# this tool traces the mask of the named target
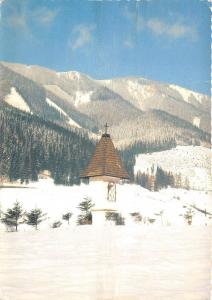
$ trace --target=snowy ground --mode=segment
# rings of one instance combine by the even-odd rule
[[[99,197],[98,192],[102,191],[102,186],[97,184],[94,190],[94,186],[86,185],[67,187],[54,185],[51,179],[44,179],[21,188],[9,187],[0,188],[0,206],[2,213],[17,200],[22,204],[24,209],[28,210],[37,207],[48,213],[48,219],[40,224],[38,232],[27,225],[20,225],[20,232],[6,232],[4,225],[0,223],[0,300],[136,300],[210,300],[211,229],[211,219],[196,211],[192,226],[186,225],[183,215],[188,205],[195,205],[202,209],[212,212],[212,204],[209,192],[191,191],[172,189],[166,189],[159,192],[151,192],[135,185],[124,184],[117,187],[117,197],[116,208],[125,216],[131,212],[139,212],[143,215],[153,218],[156,213],[164,212],[157,219],[164,222],[157,222],[152,225],[134,224],[130,226],[105,226],[101,227],[89,226],[76,226],[76,219],[79,212],[77,205],[87,196],[94,199]],[[61,227],[55,229],[49,228],[53,222],[61,219],[62,215],[69,211],[74,213],[69,226],[65,220]]]
[[[139,154],[136,158],[136,163],[134,169],[135,174],[139,171],[149,173],[151,169],[152,165],[159,166],[163,169],[167,171],[171,171],[175,175],[180,173],[182,176],[182,180],[188,177],[190,187],[195,189],[204,190],[212,189],[211,164],[211,150],[208,148],[200,146],[178,146],[170,150],[163,151],[145,154]]]
[[[106,227],[99,229],[89,226],[69,227],[71,228],[64,228],[35,231],[30,234],[26,232],[10,233],[2,232],[0,238],[0,300],[7,300],[73,300],[181,300],[210,300],[210,263],[211,259],[210,244],[210,227],[142,227],[138,226],[131,228],[126,226]]]
[[[184,215],[190,206],[195,206],[200,209],[212,213],[212,203],[211,192],[199,191],[189,191],[181,189],[174,189],[170,188],[162,190],[158,192],[151,192],[137,185],[127,184],[122,185],[118,185],[116,189],[117,193],[117,200],[113,207],[127,220],[128,226],[130,222],[129,214],[135,212],[139,213],[146,218],[156,219],[154,225],[182,225],[186,225]],[[47,213],[47,220],[40,225],[40,229],[45,229],[50,227],[54,222],[62,219],[62,215],[68,212],[74,213],[71,219],[71,225],[76,225],[76,221],[80,212],[77,207],[81,201],[86,197],[91,198],[93,202],[97,202],[102,197],[101,193],[103,189],[102,183],[94,185],[85,185],[68,187],[64,186],[58,186],[54,185],[51,179],[43,179],[38,182],[27,185],[21,188],[8,187],[0,188],[0,212],[4,212],[13,206],[13,204],[17,199],[22,205],[24,210],[28,211],[36,207],[42,209],[43,213]],[[193,225],[199,225],[212,224],[212,216],[208,215],[205,218],[205,214],[194,210]],[[19,230],[31,230],[32,228],[27,225],[21,225]],[[5,226],[0,222],[0,231],[5,231]],[[67,221],[63,221],[63,228]]]
[[[184,216],[189,207],[195,206],[212,214],[212,200],[210,191],[196,191],[170,188],[162,190],[158,192],[151,192],[137,185],[127,184],[122,185],[118,185],[116,189],[117,195],[117,200],[113,207],[126,219],[128,226],[130,223],[130,213],[138,212],[145,218],[156,219],[154,225],[158,224],[169,225],[186,225]],[[103,183],[95,183],[95,185],[86,185],[66,187],[67,186],[58,186],[54,185],[51,179],[43,179],[38,182],[32,183],[28,185],[20,187],[8,187],[0,188],[0,212],[6,212],[7,209],[12,207],[16,200],[20,202],[24,210],[29,211],[34,208],[38,208],[42,209],[43,213],[47,213],[47,220],[40,225],[40,229],[49,228],[55,221],[62,220],[62,215],[68,212],[72,212],[71,225],[76,225],[77,218],[80,213],[78,206],[80,202],[82,202],[85,197],[89,197],[93,202],[97,203],[102,197]],[[212,215],[206,215],[194,209],[193,220],[193,225],[199,225],[212,224]],[[19,230],[30,230],[30,227],[26,225],[21,225]],[[5,226],[0,222],[0,231],[5,231]],[[66,221],[63,222],[65,227]]]

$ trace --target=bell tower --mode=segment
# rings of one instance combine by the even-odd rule
[[[105,126],[105,130],[100,140],[97,144],[93,155],[87,166],[80,176],[83,179],[88,179],[89,183],[98,191],[96,197],[94,200],[95,205],[92,211],[93,223],[105,223],[105,213],[108,212],[116,211],[117,188],[117,184],[124,180],[129,180],[129,176],[123,165],[119,156],[115,148],[109,133],[108,132],[109,125],[106,122]]]

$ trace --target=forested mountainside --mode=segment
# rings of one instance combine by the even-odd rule
[[[188,187],[193,189],[208,190],[212,190],[211,165],[211,149],[206,147],[198,146],[178,146],[169,150],[145,154],[140,154],[136,156],[136,161],[134,167],[134,171],[135,177],[144,183],[149,184],[151,180],[145,180],[149,178],[151,179],[152,175],[156,177],[162,173],[158,171],[158,167],[163,169],[163,175],[172,175],[171,181],[173,181],[168,185],[173,185],[177,187],[181,186]],[[166,183],[166,180],[163,182]]]
[[[157,152],[174,148],[176,147],[176,143],[175,139],[164,139],[166,140],[159,139],[161,140],[157,140],[150,142],[137,142],[132,144],[126,148],[121,149],[119,150],[119,154],[124,164],[124,165],[128,172],[130,176],[131,180],[135,181],[134,180],[134,168],[136,160],[136,156],[139,154],[144,153],[148,153]]]
[[[80,171],[84,168],[94,149],[94,143],[85,135],[59,127],[58,125],[43,120],[37,117],[5,106],[1,106],[0,111],[0,177],[5,177],[10,179],[11,181],[19,179],[23,182],[31,180],[37,181],[39,173],[43,170],[49,170],[56,184],[75,184],[79,183],[79,179]]]
[[[210,132],[210,108],[211,106],[209,97],[178,86],[177,85],[148,80],[144,78],[126,77],[128,78],[117,78],[109,80],[101,81],[103,85],[122,96],[123,98],[128,100],[132,104],[143,111],[147,111],[153,109],[161,110],[186,121],[206,131]]]
[[[96,141],[101,135],[104,125],[107,121],[110,126],[109,130],[114,144],[119,150],[125,166],[134,181],[133,169],[135,164],[135,155],[142,153],[146,153],[170,149],[178,145],[195,145],[210,146],[209,120],[209,110],[210,106],[209,97],[175,86],[147,80],[135,78],[115,79],[107,81],[95,80],[86,75],[76,72],[58,72],[37,66],[29,66],[1,62],[0,67],[0,175],[12,180],[21,179],[20,181],[37,180],[39,173],[46,169],[50,171],[55,183],[70,184],[79,183],[79,174],[87,163],[94,149]],[[96,139],[91,141],[91,137]]]
[[[105,122],[109,123],[114,142],[118,146],[129,146],[133,143],[138,141],[153,142],[157,140],[175,139],[178,144],[186,143],[191,144],[192,139],[202,143],[210,140],[210,101],[208,96],[199,94],[177,86],[134,77],[106,80],[96,80],[86,75],[74,71],[66,72],[58,72],[37,66],[30,66],[1,62],[0,67],[0,100],[12,106],[32,113],[67,128],[77,127],[90,133],[100,134]]]
[[[20,179],[22,183],[31,180],[36,181],[40,172],[44,170],[49,170],[56,184],[64,184],[68,185],[77,184],[80,182],[79,174],[87,164],[94,150],[95,142],[89,139],[87,135],[77,130],[73,131],[63,128],[49,121],[45,121],[38,117],[1,104],[0,109],[0,177],[4,177],[12,181]],[[125,167],[128,171],[133,182],[134,176],[133,170],[135,163],[135,156],[140,153],[154,152],[175,147],[176,143],[174,139],[168,139],[147,143],[141,142],[133,144],[129,147],[118,151]]]
[[[132,120],[124,119],[120,122],[118,126],[113,126],[110,130],[116,144],[120,147],[129,146],[140,141],[147,143],[151,143],[157,141],[162,141],[175,139],[176,143],[180,145],[182,144],[189,145],[200,145],[198,144],[206,145],[210,145],[210,134],[194,126],[188,122],[181,119],[177,117],[172,116],[165,112],[158,110],[151,110]]]

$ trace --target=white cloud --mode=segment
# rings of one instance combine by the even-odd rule
[[[198,34],[195,27],[183,23],[183,21],[178,19],[177,21],[171,24],[167,23],[160,19],[156,18],[145,19],[141,16],[140,16],[138,12],[133,12],[131,11],[127,8],[125,8],[123,12],[124,17],[130,21],[134,27],[137,32],[144,30],[145,28],[149,30],[155,35],[161,36],[163,35],[173,39],[186,38],[190,39],[194,41],[198,38]]]
[[[6,25],[15,29],[21,30],[29,33],[31,32],[29,23],[32,22],[40,25],[43,26],[51,24],[54,20],[58,13],[59,12],[55,10],[51,10],[45,7],[40,7],[36,9],[32,11],[31,11],[27,9],[24,9],[21,13],[15,10],[12,11],[8,16],[6,21]]]
[[[23,14],[14,13],[10,15],[9,15],[6,21],[6,23],[9,27],[20,30],[27,32],[29,31],[28,28],[27,22],[27,18],[25,14],[21,13]]]
[[[157,35],[166,35],[172,38],[176,39],[184,37],[195,39],[197,38],[197,33],[194,27],[189,26],[178,22],[171,24],[166,23],[158,19],[154,18],[150,19],[146,22],[146,24],[147,28]]]
[[[189,28],[184,25],[180,24],[175,24],[173,25],[169,28],[168,29],[167,33],[172,36],[176,38],[183,36],[189,32],[190,30]]]
[[[134,48],[134,44],[132,40],[130,39],[126,39],[124,42],[124,46],[127,48],[133,49]]]
[[[92,34],[95,28],[95,25],[92,24],[88,25],[84,24],[80,24],[75,27],[72,32],[75,37],[74,39],[69,42],[69,45],[72,50],[77,50],[75,49],[81,48],[88,44],[92,41],[93,37],[93,35]]]
[[[154,33],[160,35],[165,33],[166,31],[166,25],[165,27],[164,23],[157,19],[151,19],[146,22],[146,26]]]
[[[33,17],[35,21],[44,25],[47,25],[53,22],[58,13],[59,12],[55,10],[51,10],[45,7],[42,7],[38,9],[33,13]]]

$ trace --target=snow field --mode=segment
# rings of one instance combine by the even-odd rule
[[[176,85],[171,84],[170,86],[169,84],[169,87],[175,90],[180,93],[180,94],[184,100],[185,101],[189,103],[190,103],[190,98],[192,98],[192,97],[197,101],[200,103],[202,103],[202,101],[205,96],[203,94],[197,93],[187,89],[181,87]]]
[[[200,146],[177,146],[176,148],[169,150],[159,152],[155,152],[150,154],[140,154],[136,157],[136,161],[134,170],[135,175],[138,171],[149,173],[152,165],[159,166],[166,171],[171,171],[175,175],[181,173],[183,181],[187,176],[191,188],[202,190],[211,190],[212,188],[211,169],[210,171],[211,161],[211,149]]]
[[[53,230],[46,230],[34,232],[2,233],[0,237],[0,300],[7,300],[71,300],[109,300],[157,300],[210,300],[210,263],[211,255],[210,248],[211,236],[209,227],[200,228],[188,227],[136,227],[132,228],[124,226],[97,228],[90,226],[77,226],[79,227],[60,228]]]
[[[16,91],[15,87],[12,87],[10,93],[5,98],[5,102],[6,102],[10,105],[16,108],[26,112],[30,112],[30,109],[28,105],[22,96]]]
[[[77,71],[69,71],[67,72],[57,72],[58,77],[65,76],[65,78],[69,79],[70,80],[80,80],[81,76],[81,73]]]
[[[75,98],[75,102],[74,104],[76,107],[80,105],[89,103],[91,100],[91,96],[93,93],[93,91],[83,92],[79,90],[80,91],[76,91]]]
[[[142,85],[137,81],[128,80],[127,84],[128,86],[128,91],[130,95],[134,98],[138,100],[141,98],[145,99],[146,98],[150,97],[155,94],[156,88],[154,86],[146,85]]]
[[[68,116],[68,114],[63,111],[65,110],[63,110],[56,104],[51,100],[48,98],[46,98],[46,103],[47,101],[48,105],[54,108],[62,115],[63,115],[68,118],[68,123],[71,127],[72,126],[80,128],[81,126],[78,124]]]
[[[200,127],[201,119],[200,118],[196,116],[196,117],[193,118],[193,125],[194,125],[199,128]]]
[[[130,213],[138,212],[144,218],[156,219],[152,226],[169,225],[176,225],[187,226],[184,217],[188,207],[195,206],[212,214],[212,207],[211,194],[207,192],[194,191],[190,191],[179,189],[165,189],[158,192],[151,192],[137,185],[127,184],[117,185],[117,201],[113,204],[113,208],[120,212],[126,220],[126,226],[135,225]],[[42,209],[43,213],[47,213],[47,220],[41,223],[39,227],[41,229],[49,228],[54,222],[62,219],[62,215],[68,212],[74,213],[70,221],[70,226],[75,226],[78,215],[81,213],[78,208],[79,203],[86,197],[90,197],[97,208],[103,196],[102,192],[105,188],[104,184],[100,182],[95,184],[66,187],[67,186],[56,186],[51,179],[43,179],[38,182],[32,183],[22,188],[4,188],[0,189],[0,211],[3,212],[12,207],[17,199],[22,205],[24,210],[29,211],[34,208],[38,208]],[[205,217],[205,214],[194,210],[193,225],[203,225],[212,223],[212,218]],[[19,225],[20,230],[34,230],[31,226],[25,225]],[[5,226],[0,222],[0,231],[5,231]],[[63,227],[67,225],[67,221],[63,221]]]
[[[151,192],[136,185],[125,184],[117,186],[117,200],[114,204],[125,218],[131,212],[139,212],[144,216],[153,218],[157,214],[163,211],[157,222],[152,225],[147,225],[126,224],[129,226],[75,226],[77,217],[80,212],[77,207],[84,197],[90,197],[96,201],[102,192],[102,183],[68,187],[54,185],[52,179],[43,179],[38,182],[32,183],[21,188],[8,187],[0,188],[0,212],[12,206],[17,199],[27,211],[36,207],[47,213],[48,219],[39,225],[38,231],[27,225],[19,225],[20,232],[5,232],[5,227],[1,223],[0,238],[0,300],[7,300],[83,300],[180,300],[210,300],[210,293],[211,233],[211,227],[203,214],[196,212],[192,226],[186,225],[181,215],[185,213],[185,206],[194,205],[212,212],[212,206],[210,194],[205,192],[168,188],[157,192]],[[49,229],[53,222],[61,219],[63,214],[68,212],[74,213],[69,226],[65,220],[60,228]]]

